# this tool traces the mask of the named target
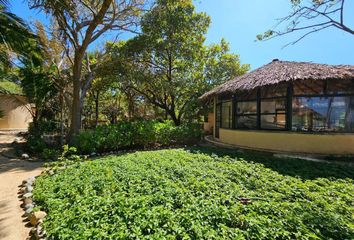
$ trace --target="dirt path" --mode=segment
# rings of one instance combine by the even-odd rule
[[[23,240],[27,238],[29,233],[30,228],[26,227],[22,217],[23,211],[20,207],[21,203],[22,203],[18,197],[18,187],[22,182],[26,178],[40,174],[41,170],[41,163],[30,162],[18,159],[14,155],[14,151],[10,143],[13,142],[16,137],[16,132],[0,132],[0,239],[9,240]]]

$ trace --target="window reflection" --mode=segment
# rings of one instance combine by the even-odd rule
[[[221,125],[222,128],[231,128],[232,126],[232,102],[230,101],[226,102],[223,102],[222,105]]]
[[[354,101],[353,97],[299,97],[293,99],[293,107],[292,126],[293,130],[298,131],[319,131],[340,132],[353,131],[354,127]]]
[[[246,102],[237,102],[237,114],[256,114],[257,112],[257,102],[255,101],[248,101]]]
[[[262,115],[261,118],[261,128],[264,129],[285,129],[286,125],[286,115],[284,110],[283,112],[275,114],[269,115]]]
[[[236,115],[235,120],[236,118],[236,128],[241,129],[257,129],[257,101],[242,101],[236,103],[237,108]]]
[[[294,94],[287,96],[288,91],[289,83],[280,84],[273,86],[265,86],[260,89],[256,89],[249,91],[240,91],[235,94],[235,112],[233,112],[233,104],[230,96],[221,99],[219,111],[221,110],[221,114],[217,113],[217,118],[222,120],[216,123],[216,127],[230,128],[235,127],[238,129],[264,129],[287,130],[311,132],[354,132],[354,80],[350,79],[341,79],[343,80],[296,81],[292,82],[293,90],[288,92]],[[292,109],[287,109],[288,103],[292,104]],[[287,119],[292,119],[291,123],[287,124]],[[231,122],[233,118],[232,114],[234,114],[235,123]]]
[[[285,110],[286,106],[286,99],[281,98],[283,99],[278,99],[262,100],[261,103],[261,113],[273,113],[273,114],[280,110],[286,111]]]
[[[244,116],[238,116],[236,119],[236,128],[241,129],[257,129],[257,116],[255,115],[248,115]]]
[[[261,128],[264,129],[285,129],[286,125],[286,101],[285,97],[280,99],[270,99],[262,100],[261,103]]]

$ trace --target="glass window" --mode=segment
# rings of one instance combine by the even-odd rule
[[[338,132],[353,132],[354,128],[354,97],[301,97],[293,99],[293,105],[292,128],[297,131],[315,131]]]
[[[237,107],[236,112],[236,118],[235,116],[236,122],[236,128],[241,129],[257,129],[257,101],[243,101],[235,103]]]
[[[223,102],[222,105],[221,112],[222,110],[221,121],[221,127],[224,128],[231,128],[232,126],[232,102],[230,101],[226,102]]]
[[[215,137],[218,138],[219,138],[219,130],[221,123],[221,105],[222,104],[218,103],[216,105],[216,114],[215,112],[216,116],[215,129]]]
[[[273,114],[261,115],[261,128],[264,129],[285,129],[286,125],[286,115],[285,111],[283,111],[275,114]]]
[[[323,94],[324,92],[325,81],[317,80],[319,81],[311,81],[308,80],[304,81],[295,81],[293,85],[294,96],[295,95],[316,95]]]
[[[327,93],[330,94],[353,94],[354,92],[354,80],[350,79],[343,79],[341,80],[328,80],[327,87]]]
[[[261,113],[275,113],[280,110],[285,111],[286,107],[286,99],[282,99],[284,98],[280,99],[266,99],[261,101]]]
[[[286,125],[286,99],[281,98],[283,99],[266,99],[261,101],[261,128],[264,129],[285,129]]]
[[[248,114],[256,114],[257,112],[257,101],[247,101],[245,102],[237,102],[237,115]]]
[[[243,116],[237,116],[236,119],[236,128],[241,129],[256,129],[257,127],[257,115],[247,115]]]

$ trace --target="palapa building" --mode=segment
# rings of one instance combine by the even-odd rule
[[[260,68],[225,83],[204,94],[200,100],[212,102],[214,107],[213,137],[223,143],[234,145],[238,147],[267,151],[333,155],[354,155],[354,66],[338,65],[339,66],[301,62],[280,61],[276,59],[270,63]]]

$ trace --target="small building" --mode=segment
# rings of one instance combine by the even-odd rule
[[[32,118],[31,111],[33,110],[31,104],[29,104],[25,96],[23,96],[13,83],[5,82],[1,82],[4,83],[0,85],[0,130],[27,130],[30,122],[32,122]]]
[[[239,147],[265,151],[333,155],[354,155],[354,66],[315,64],[316,63],[280,61],[276,59],[264,66],[242,76],[238,77],[219,86],[204,94],[200,99],[213,104],[214,114],[213,135],[216,140]]]

